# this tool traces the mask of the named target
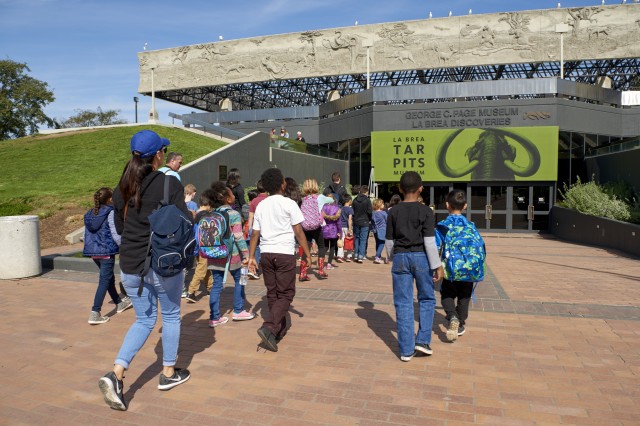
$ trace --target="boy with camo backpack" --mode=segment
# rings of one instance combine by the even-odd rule
[[[465,333],[465,323],[468,317],[469,304],[474,290],[474,284],[484,279],[486,252],[484,242],[473,223],[468,221],[462,213],[467,207],[465,192],[461,190],[453,190],[447,196],[446,205],[450,214],[447,218],[436,225],[436,244],[440,251],[445,274],[441,288],[441,302],[449,324],[446,334],[448,340],[452,342]]]

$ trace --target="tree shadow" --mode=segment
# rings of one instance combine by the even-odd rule
[[[187,368],[191,363],[195,354],[199,353],[212,346],[215,341],[215,329],[209,330],[208,323],[208,315],[204,319],[200,319],[206,311],[200,310],[196,310],[183,316],[181,322],[181,338],[178,350],[178,354],[177,367],[183,368]],[[156,360],[143,371],[136,380],[129,387],[125,394],[125,400],[129,402],[133,400],[136,392],[140,389],[147,383],[157,378],[162,371],[163,361],[162,340],[160,336],[157,341],[155,348]],[[161,326],[157,333],[161,334],[162,328]],[[190,339],[189,337],[195,335],[197,338]],[[184,341],[188,339],[188,343]]]
[[[355,309],[356,315],[367,322],[367,326],[386,344],[390,351],[395,354],[398,350],[397,339],[391,332],[396,331],[396,321],[387,313],[380,310],[374,309],[374,303],[367,301],[361,301],[357,303],[361,308]]]

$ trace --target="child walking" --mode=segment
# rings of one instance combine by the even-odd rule
[[[209,260],[199,255],[197,246],[196,248],[196,268],[187,290],[186,299],[188,303],[195,303],[199,300],[195,293],[200,287],[202,282],[204,282],[206,286],[206,293],[210,295],[213,284],[213,278],[211,272],[208,268],[208,261]],[[197,210],[194,222],[195,235],[197,235],[197,229],[200,219],[213,209],[215,194],[212,189],[207,189],[200,195],[200,206]]]
[[[270,168],[261,175],[262,185],[269,195],[256,208],[250,245],[249,270],[254,272],[258,269],[254,254],[259,241],[261,253],[261,267],[263,271],[264,284],[267,291],[267,299],[269,311],[262,326],[257,330],[264,346],[270,351],[277,352],[278,342],[285,336],[287,323],[286,315],[295,294],[296,272],[295,243],[296,238],[307,260],[311,258],[305,235],[301,226],[304,217],[296,202],[283,196],[286,185],[282,172],[275,168]]]
[[[386,239],[387,253],[392,255],[392,273],[393,295],[396,312],[397,330],[400,358],[404,362],[410,361],[417,352],[428,355],[432,355],[431,343],[433,320],[435,308],[434,282],[443,278],[443,270],[435,242],[435,219],[433,211],[428,207],[418,202],[418,197],[422,189],[422,180],[417,172],[410,171],[404,173],[400,180],[400,190],[404,197],[404,201],[395,206],[389,213],[386,230]],[[417,335],[414,328],[414,313],[413,290],[414,280],[416,285],[419,310],[419,327]]]
[[[324,204],[322,207],[322,216],[325,223],[322,228],[323,237],[329,254],[326,267],[329,271],[334,268],[332,262],[336,251],[338,239],[341,237],[342,229],[340,221],[341,213],[341,209],[338,204],[334,194],[330,194],[326,197],[330,197],[333,202]]]
[[[374,262],[376,264],[381,264],[382,262],[381,256],[385,245],[387,213],[384,209],[384,201],[378,198],[373,201],[373,212],[372,216],[373,230],[376,246],[376,252]],[[384,264],[388,264],[388,260],[385,256]]]
[[[441,302],[449,324],[446,334],[447,340],[452,342],[465,333],[465,326],[467,318],[475,281],[481,281],[480,276],[484,277],[484,260],[486,252],[484,246],[484,242],[473,223],[468,221],[462,213],[467,207],[465,191],[460,190],[453,190],[447,195],[446,204],[449,215],[446,219],[438,223],[436,230],[436,242],[442,254],[442,260],[447,266],[447,273],[441,287]],[[457,246],[465,252],[466,262],[448,262],[447,258],[455,256],[458,249],[453,246]],[[461,265],[457,270],[450,271],[448,265],[452,264]],[[473,281],[459,280],[465,277],[470,280],[473,276]],[[465,268],[470,269],[464,272]],[[447,233],[451,233],[448,238]]]
[[[245,299],[245,286],[240,285],[241,267],[248,264],[248,251],[242,230],[242,220],[240,214],[231,207],[235,201],[235,197],[232,191],[224,182],[218,181],[211,185],[213,199],[212,207],[220,211],[226,211],[229,217],[229,228],[234,238],[233,248],[228,268],[228,272],[234,279],[233,313],[232,320],[237,321],[250,320],[255,318],[255,314],[249,312],[244,309]],[[210,317],[209,326],[213,328],[228,323],[228,318],[220,315],[220,297],[224,283],[225,271],[227,264],[227,259],[208,259],[208,267],[211,271],[213,276],[213,285],[210,295]]]
[[[341,213],[340,222],[342,229],[341,238],[342,246],[338,245],[338,252],[336,261],[339,263],[345,262],[351,262],[353,248],[348,250],[345,246],[345,239],[349,237],[353,243],[353,226],[352,221],[353,217],[352,200],[351,196],[345,194],[342,200],[343,208],[342,206]],[[345,256],[346,251],[350,252]]]
[[[88,323],[94,325],[109,322],[109,317],[101,315],[101,308],[107,292],[116,306],[116,312],[120,313],[132,307],[132,302],[127,296],[121,298],[116,289],[114,272],[115,256],[118,252],[121,241],[120,235],[116,232],[112,202],[113,191],[109,188],[104,187],[94,192],[94,207],[85,214],[84,219],[85,226],[83,256],[91,257],[100,270],[98,287],[95,294]]]

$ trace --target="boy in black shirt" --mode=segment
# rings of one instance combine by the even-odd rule
[[[395,206],[389,213],[386,231],[386,240],[387,254],[393,260],[392,273],[394,303],[396,311],[398,340],[401,360],[407,362],[418,352],[428,355],[433,354],[430,347],[435,305],[434,282],[443,279],[444,273],[435,242],[435,219],[433,211],[428,207],[418,202],[419,195],[422,190],[422,182],[419,174],[412,171],[403,174],[400,180],[400,190],[404,197],[404,201]],[[419,330],[415,336],[414,321],[413,283],[415,279],[419,306]]]

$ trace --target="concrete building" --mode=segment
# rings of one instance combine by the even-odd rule
[[[510,231],[547,229],[549,212],[562,185],[594,177],[601,181],[623,180],[640,190],[640,107],[640,93],[631,90],[640,86],[640,4],[629,4],[488,14],[328,29],[188,46],[140,53],[140,92],[205,111],[176,117],[188,125],[232,129],[244,133],[284,128],[292,135],[302,130],[308,150],[327,158],[348,160],[346,183],[371,184],[381,197],[389,198],[402,170],[420,171],[426,184],[425,200],[440,214],[445,214],[443,196],[452,188],[466,189],[469,202],[468,216],[479,228]],[[274,149],[279,152],[295,146],[291,144],[253,155],[250,164],[268,165]],[[277,166],[287,169],[300,163],[292,157]]]

